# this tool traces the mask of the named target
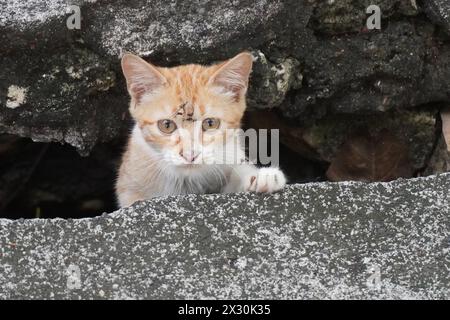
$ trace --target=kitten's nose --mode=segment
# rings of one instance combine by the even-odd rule
[[[191,163],[195,161],[196,158],[198,157],[199,153],[195,154],[194,151],[188,152],[183,152],[183,150],[180,154],[184,159]]]

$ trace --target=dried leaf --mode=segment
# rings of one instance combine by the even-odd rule
[[[441,111],[442,126],[442,130],[443,134],[447,147],[447,151],[450,152],[450,108],[446,109]]]
[[[387,130],[382,130],[380,133],[372,135],[365,131],[361,131],[351,137],[338,151],[327,172],[327,177],[332,181],[349,181],[347,180],[374,182],[375,181],[390,181],[402,177],[407,178],[413,176],[413,169],[408,156],[408,147],[399,139]]]

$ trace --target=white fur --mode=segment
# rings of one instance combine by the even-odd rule
[[[119,194],[118,199],[121,207],[127,206],[138,200],[142,200],[160,196],[191,194],[249,192],[274,192],[284,188],[287,179],[279,168],[258,168],[252,164],[247,163],[239,164],[218,164],[217,159],[221,156],[239,158],[244,158],[243,149],[234,144],[239,143],[239,139],[233,139],[226,147],[225,155],[215,153],[212,149],[202,150],[202,155],[205,159],[209,158],[214,164],[199,164],[187,165],[181,161],[171,161],[181,156],[157,151],[144,139],[141,129],[136,125],[133,130],[131,141],[133,151],[139,149],[139,153],[145,155],[139,158],[139,163],[134,163],[134,170],[142,173],[129,179],[125,188],[131,192]],[[154,172],[149,176],[145,174],[150,166],[157,171],[156,177]],[[228,163],[229,159],[225,159],[224,163]],[[136,197],[136,193],[141,196]]]

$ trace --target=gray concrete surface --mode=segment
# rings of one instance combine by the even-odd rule
[[[0,220],[0,299],[127,299],[208,298],[327,299],[450,299],[450,205],[450,173],[421,179],[369,184],[353,183],[292,185],[279,194],[195,195],[157,199],[93,219],[65,220]]]

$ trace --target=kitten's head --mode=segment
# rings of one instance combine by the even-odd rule
[[[248,85],[248,80],[252,65],[252,57],[250,53],[244,52],[227,61],[209,67],[198,65],[185,65],[172,68],[163,68],[155,66],[134,55],[126,54],[122,59],[122,69],[126,78],[128,91],[131,97],[130,112],[135,121],[146,144],[162,158],[182,167],[189,167],[194,164],[201,164],[221,161],[229,148],[235,141],[233,129],[239,129],[242,116],[246,108],[245,97]]]

